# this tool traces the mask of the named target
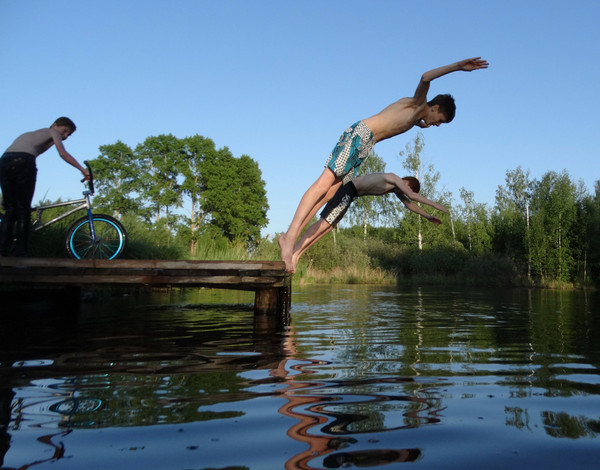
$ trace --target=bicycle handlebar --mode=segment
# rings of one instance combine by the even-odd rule
[[[88,182],[88,186],[91,193],[94,194],[93,173],[88,161],[84,161],[84,163],[86,166],[88,170],[90,178]]]

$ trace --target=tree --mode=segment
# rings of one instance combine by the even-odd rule
[[[167,220],[167,228],[170,228],[170,212],[172,207],[182,207],[182,195],[178,181],[178,171],[181,167],[181,163],[185,156],[183,141],[170,134],[149,137],[141,144],[136,147],[135,152],[141,163],[143,176],[141,187],[142,196],[154,213],[156,222],[160,219],[163,212]]]
[[[579,183],[578,193],[576,199],[577,212],[575,225],[578,229],[574,231],[573,244],[573,252],[577,262],[577,273],[578,277],[585,285],[591,280],[600,280],[597,276],[600,272],[600,180],[595,183],[595,196],[590,195],[586,190],[582,182]]]
[[[234,214],[242,223],[239,228],[236,238],[245,240],[252,244],[260,238],[260,230],[267,225],[268,221],[267,214],[269,207],[266,194],[265,183],[262,177],[262,173],[256,161],[246,155],[242,155],[240,158],[235,160],[237,168],[236,175],[236,196],[238,200]]]
[[[229,149],[225,147],[205,158],[202,173],[204,191],[202,199],[202,210],[207,213],[211,225],[219,230],[231,241],[243,241],[252,243],[260,237],[260,229],[267,225],[266,213],[268,209],[265,186],[258,164],[248,156],[243,156],[238,159],[234,158]]]
[[[95,177],[94,181],[96,193],[95,205],[111,209],[117,218],[126,213],[137,213],[142,206],[139,196],[140,184],[140,163],[131,148],[119,140],[115,144],[99,146],[100,155],[96,159],[89,161]]]
[[[591,272],[597,283],[600,283],[600,180],[595,182],[595,196],[590,198],[589,217],[589,223],[588,234]]]
[[[506,172],[505,185],[497,187],[495,208],[492,217],[492,251],[507,255],[518,264],[522,263],[527,265],[527,273],[529,280],[531,276],[530,237],[529,238],[530,223],[531,195],[533,182],[529,179],[529,170],[525,171],[519,166],[515,170]]]
[[[202,194],[205,188],[205,183],[202,176],[204,162],[208,159],[214,158],[216,152],[214,142],[210,139],[195,134],[194,136],[183,139],[185,157],[180,162],[180,171],[183,178],[180,189],[184,195],[188,196],[190,201],[189,224],[189,235],[190,253],[194,256],[197,252],[197,246],[200,233],[201,224],[205,219],[201,206],[201,202]]]
[[[574,268],[572,248],[572,232],[576,218],[576,187],[570,180],[567,173],[547,172],[540,181],[535,183],[532,198],[531,228],[530,232],[531,242],[532,272],[542,279],[565,281],[570,281],[572,272]]]
[[[400,157],[404,157],[403,167],[412,175],[419,179],[421,186],[420,192],[430,199],[439,201],[448,207],[448,194],[441,194],[435,189],[440,178],[439,172],[435,171],[433,165],[427,165],[422,161],[421,156],[424,145],[422,133],[418,132],[413,142],[407,144],[405,150],[399,152]],[[409,245],[416,245],[420,251],[426,244],[432,246],[436,244],[443,245],[447,244],[448,237],[444,231],[449,229],[444,227],[447,223],[440,227],[429,223],[424,224],[421,217],[411,212],[402,215],[399,234],[403,242]],[[401,207],[399,203],[396,207]],[[426,211],[431,210],[427,207]]]
[[[491,237],[487,210],[485,204],[477,203],[474,200],[474,193],[462,187],[460,189],[460,196],[464,205],[462,211],[462,221],[465,225],[467,234],[467,247],[469,251],[475,254],[482,254],[488,252],[491,247]]]
[[[473,199],[474,195],[472,191],[467,191],[464,187],[460,187],[460,196],[463,201],[464,205],[463,217],[466,223],[467,228],[468,240],[468,247],[469,251],[472,251],[472,226],[474,217],[473,214],[474,210],[473,206],[474,202]]]

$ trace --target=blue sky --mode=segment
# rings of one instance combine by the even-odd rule
[[[505,182],[506,171],[522,166],[536,179],[548,171],[567,171],[574,181],[582,180],[590,193],[600,176],[596,98],[600,93],[600,42],[597,35],[600,1],[517,0],[412,2],[401,0],[251,0],[65,0],[58,2],[35,0],[0,0],[0,102],[2,109],[0,152],[23,132],[49,126],[60,114],[72,117],[79,129],[64,144],[79,161],[98,156],[98,147],[120,140],[133,147],[149,136],[171,133],[179,138],[199,134],[212,139],[218,148],[227,146],[235,156],[248,155],[259,163],[267,189],[270,222],[263,235],[285,231],[303,193],[322,171],[325,160],[343,130],[357,120],[368,117],[399,98],[412,95],[423,72],[468,57],[481,56],[491,64],[487,70],[447,75],[431,83],[430,95],[451,92],[457,101],[457,114],[453,123],[422,131],[425,142],[423,159],[441,174],[440,189],[451,191],[457,205],[461,186],[473,192],[476,202],[493,205],[496,188]],[[34,200],[76,197],[80,194],[79,174],[50,149],[38,159],[38,181]],[[418,128],[376,145],[375,152],[387,162],[387,170],[403,174],[399,152],[414,139]]]

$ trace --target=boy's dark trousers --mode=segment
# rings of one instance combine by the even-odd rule
[[[0,159],[0,187],[2,191],[2,198],[5,214],[0,225],[0,256],[25,256],[27,252],[31,221],[31,203],[35,188],[37,170],[34,156],[27,153],[10,152],[4,154]],[[11,249],[13,240],[17,240],[13,252]]]

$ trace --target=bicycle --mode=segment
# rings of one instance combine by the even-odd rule
[[[66,249],[70,256],[77,259],[114,259],[120,256],[124,250],[127,239],[126,231],[122,224],[112,216],[92,213],[91,198],[94,194],[93,175],[89,162],[84,161],[89,173],[88,190],[83,191],[83,198],[79,199],[32,207],[32,213],[35,213],[35,218],[32,223],[32,230],[38,231],[85,208],[87,214],[73,223],[68,229],[65,240]],[[46,222],[41,221],[43,211],[68,206],[76,206]],[[4,215],[0,212],[0,223]]]

